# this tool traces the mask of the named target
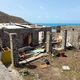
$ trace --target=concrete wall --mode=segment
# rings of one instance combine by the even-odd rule
[[[51,28],[41,28],[36,30],[36,29],[31,28],[23,29],[25,28],[21,29],[6,29],[7,32],[12,33],[17,33],[17,44],[18,48],[22,47],[23,45],[23,40],[27,34],[28,33],[32,33],[32,43],[34,46],[39,44],[38,41],[38,32],[41,31],[47,31],[45,32],[50,31],[51,33]],[[7,44],[5,45],[11,47],[9,46],[10,44],[9,36],[5,34],[4,35],[4,42],[2,43]],[[3,35],[4,34],[0,34],[1,40],[3,36]],[[2,30],[0,28],[0,33],[2,33]],[[15,41],[15,43],[16,43],[16,42]]]
[[[80,46],[79,43],[80,30],[80,27],[75,27],[77,26],[73,27],[67,26],[69,27],[62,27],[62,33],[61,33],[63,37],[63,48],[64,46],[64,37],[65,33],[64,35],[64,30],[67,30],[67,42],[71,43],[73,46],[74,47],[77,49],[79,49]]]
[[[30,29],[7,29],[6,31],[10,33],[17,33],[17,38],[18,44],[17,42],[18,46],[18,47],[22,47],[23,45],[23,41],[24,37],[28,34],[26,33],[32,32],[30,33],[34,33],[34,30]],[[6,44],[8,47],[9,45],[9,39],[7,35],[5,35],[4,39],[7,41]],[[0,29],[0,31],[1,31],[1,30]],[[35,37],[36,39],[36,36]],[[15,43],[16,43],[16,42],[15,41]]]

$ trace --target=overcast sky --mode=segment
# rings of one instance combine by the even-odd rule
[[[23,18],[27,21],[34,23],[80,23],[80,0],[0,0],[0,11],[2,11],[8,13],[8,14],[18,16]]]

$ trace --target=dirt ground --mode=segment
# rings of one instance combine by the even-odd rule
[[[56,57],[58,58],[53,57],[50,55],[47,57],[45,57],[36,61],[35,61],[30,64],[34,67],[26,66],[23,68],[19,68],[17,69],[19,72],[24,69],[29,71],[32,75],[29,75],[29,74],[25,76],[23,76],[24,80],[80,80],[80,52],[76,51],[72,50],[74,51],[67,51],[65,52],[67,56],[68,57]],[[62,65],[63,66],[66,65],[70,67],[70,70],[69,71],[65,71],[62,69]],[[45,59],[48,59],[50,63],[50,65],[48,65],[48,66],[43,63],[44,58]]]

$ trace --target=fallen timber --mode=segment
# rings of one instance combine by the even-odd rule
[[[42,53],[36,56],[34,56],[25,60],[19,62],[19,64],[23,64],[31,62],[41,58],[45,56],[49,56],[48,55],[47,53]]]

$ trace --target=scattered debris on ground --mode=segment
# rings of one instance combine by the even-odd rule
[[[28,80],[79,80],[80,78],[80,69],[79,64],[80,66],[79,59],[80,61],[80,56],[79,52],[73,51],[68,51],[64,54],[68,56],[69,57],[58,57],[56,58],[49,55],[50,56],[43,57],[39,59],[34,61],[35,62],[31,62],[31,65],[35,64],[33,65],[38,66],[36,68],[32,69],[28,67],[28,68],[26,67],[23,69],[27,68],[26,71],[27,69],[30,73],[37,74],[33,76],[35,77],[28,76],[30,75],[25,76],[25,80],[27,79]],[[49,61],[50,65],[47,65],[45,62],[46,59]],[[63,70],[62,67],[62,66],[66,66],[64,68],[69,70],[67,71],[68,70]],[[21,71],[21,68],[20,69]]]
[[[62,70],[67,71],[71,70],[70,69],[70,67],[68,66],[62,66]]]

